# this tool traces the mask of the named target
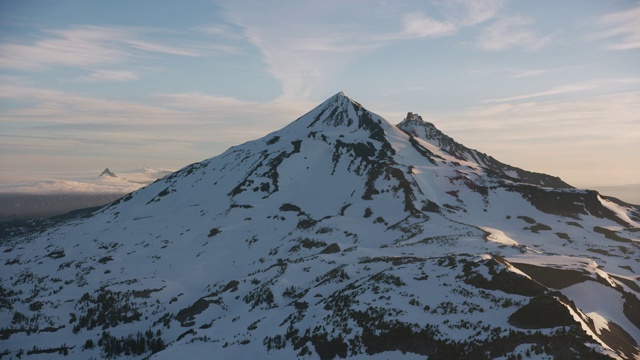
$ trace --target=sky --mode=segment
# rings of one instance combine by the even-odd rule
[[[218,155],[226,149],[280,129],[340,90],[395,125],[409,112],[417,113],[454,139],[510,165],[558,176],[574,186],[583,187],[640,183],[640,2],[615,0],[511,1],[504,0],[368,1],[172,1],[0,0],[0,185],[67,177],[110,169],[130,169],[145,166],[172,170]]]

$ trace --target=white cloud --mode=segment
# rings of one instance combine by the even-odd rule
[[[438,37],[452,35],[456,33],[462,28],[476,25],[487,21],[493,19],[504,5],[504,1],[492,0],[459,0],[444,3],[442,11],[444,20],[438,20],[419,11],[404,14],[403,19],[403,26],[404,34],[408,36],[425,37]]]
[[[608,49],[619,50],[628,50],[640,48],[640,5],[636,7],[622,11],[608,14],[602,17],[598,21],[598,25],[604,29],[593,35],[591,39],[607,39],[614,38],[614,42],[608,45]]]
[[[143,186],[143,184],[137,184],[129,182],[100,178],[96,177],[96,179],[81,181],[51,179],[47,179],[34,183],[12,184],[6,184],[0,185],[0,193],[27,194],[63,194],[67,193],[80,194],[125,194],[136,190]]]
[[[479,24],[492,19],[497,16],[497,14],[506,2],[502,0],[466,0],[462,2],[466,10],[466,14],[461,23],[466,26],[470,26]]]
[[[137,49],[152,52],[154,52],[172,55],[187,56],[193,57],[202,55],[197,49],[191,48],[186,48],[174,46],[170,46],[162,44],[146,41],[134,39],[127,39],[123,41],[125,44]]]
[[[528,27],[535,22],[531,19],[518,16],[515,17],[501,18],[482,30],[477,40],[477,44],[480,49],[487,51],[500,51],[512,48],[519,47],[528,50],[535,50],[540,48],[546,44],[551,40],[551,36],[539,36]]]
[[[217,38],[222,38],[226,39],[237,40],[242,39],[242,36],[237,29],[231,26],[224,24],[208,24],[210,25],[194,27],[196,28],[192,29],[197,32],[203,33],[209,36]]]
[[[420,12],[413,13],[405,14],[403,18],[403,23],[404,33],[410,36],[425,37],[437,37],[455,34],[459,28],[459,24],[452,21],[439,21]]]
[[[138,79],[139,76],[135,73],[131,71],[117,70],[97,70],[88,75],[83,75],[71,81],[76,82],[118,82],[129,81]]]

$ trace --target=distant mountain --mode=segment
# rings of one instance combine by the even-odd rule
[[[107,176],[116,178],[117,177],[114,173],[109,170],[109,168],[105,168],[105,170],[100,174],[101,178],[103,176]]]
[[[640,359],[640,262],[640,212],[636,208],[601,197],[596,191],[575,189],[557,178],[512,167],[457,143],[412,113],[396,127],[340,92],[282,129],[258,139],[233,147],[216,157],[186,167],[124,197],[87,217],[76,217],[44,230],[6,240],[0,250],[3,271],[0,275],[0,344],[7,358],[40,354],[49,358],[196,358],[325,359],[344,358],[515,359],[519,358]]]

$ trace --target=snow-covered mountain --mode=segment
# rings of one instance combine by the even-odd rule
[[[340,92],[278,132],[229,149],[219,156],[186,167],[124,197],[86,218],[71,220],[43,232],[5,242],[1,250],[0,344],[5,358],[48,358],[68,355],[78,358],[128,357],[160,359],[191,358],[285,359],[380,358],[478,359],[487,358],[640,358],[639,246],[640,210],[602,197],[594,191],[576,189],[551,176],[523,171],[460,145],[412,113],[396,127]]]

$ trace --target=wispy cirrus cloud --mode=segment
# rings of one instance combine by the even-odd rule
[[[39,88],[26,84],[17,86],[0,86],[0,100],[12,101],[15,106],[0,113],[0,123],[6,131],[4,137],[27,133],[36,133],[48,137],[55,136],[58,142],[61,138],[69,138],[72,132],[80,133],[91,139],[91,144],[98,144],[102,138],[105,143],[115,143],[127,138],[129,143],[151,137],[165,143],[167,138],[198,142],[229,144],[242,142],[259,137],[287,124],[307,111],[315,104],[304,102],[296,104],[279,101],[258,102],[241,100],[237,98],[196,93],[170,93],[151,95],[147,98],[136,100],[103,98],[56,90]],[[148,132],[153,126],[153,133]],[[224,149],[217,148],[216,152]]]
[[[44,29],[37,39],[32,41],[20,40],[11,40],[0,43],[0,68],[5,68],[23,70],[41,70],[53,66],[96,67],[121,63],[141,54],[148,53],[192,57],[203,56],[213,53],[230,53],[234,51],[232,47],[225,45],[210,44],[189,42],[176,44],[177,40],[164,43],[157,40],[159,34],[166,33],[166,30],[134,27],[104,26],[77,26],[65,29]],[[154,37],[155,41],[147,39]]]
[[[117,82],[130,81],[138,79],[139,75],[135,72],[123,70],[97,70],[87,75],[83,75],[71,80],[73,82]]]
[[[455,34],[459,30],[460,26],[458,22],[450,20],[448,21],[440,21],[421,12],[417,12],[415,13],[408,13],[403,16],[403,30],[406,35],[420,37],[437,37]]]
[[[403,14],[403,28],[404,34],[408,36],[425,37],[438,37],[452,35],[456,33],[463,28],[479,24],[495,18],[500,9],[504,6],[504,1],[478,0],[480,1],[463,0],[465,1],[453,1],[442,4],[446,7],[442,11],[443,15],[441,21],[420,11]]]
[[[603,29],[591,36],[592,39],[609,39],[613,41],[607,47],[613,50],[628,50],[640,48],[640,6],[635,7],[627,10],[612,13],[602,16],[596,23]]]
[[[519,69],[509,69],[510,77],[515,79],[531,77],[550,73],[572,71],[583,69],[592,66],[592,64],[579,64],[577,65],[566,66],[543,68]]]
[[[161,118],[170,121],[168,117],[179,115],[179,112],[156,105],[121,99],[108,99],[57,90],[35,87],[27,84],[19,85],[0,85],[0,99],[5,99],[14,102],[13,108],[4,110],[0,115],[0,122],[7,121],[16,121],[28,119],[36,120],[46,123],[62,123],[83,124],[95,122],[109,122],[113,124],[140,121],[155,116],[154,121],[161,122]]]
[[[263,136],[285,125],[309,110],[311,104],[301,103],[291,107],[290,103],[274,101],[258,102],[244,101],[231,97],[217,96],[199,93],[169,93],[150,95],[143,99],[117,99],[37,87],[32,84],[15,81],[13,85],[0,86],[0,101],[11,103],[11,107],[0,112],[0,153],[5,155],[1,160],[11,159],[17,163],[16,168],[26,169],[40,162],[44,168],[55,159],[63,157],[67,163],[85,167],[97,162],[104,166],[108,159],[132,166],[146,163],[150,159],[161,159],[163,166],[179,167],[218,154],[231,146]]]
[[[427,3],[411,3],[411,10],[401,6],[396,7],[382,2],[354,1],[349,2],[327,1],[321,3],[289,2],[267,5],[260,1],[230,2],[218,2],[228,22],[242,29],[246,39],[260,50],[270,73],[279,81],[282,87],[281,99],[303,101],[328,92],[324,85],[344,67],[356,59],[396,41],[453,35],[463,28],[483,23],[493,18],[504,5],[504,1],[489,1],[460,0],[436,4],[437,10],[426,13]],[[208,30],[214,34],[224,34],[228,29],[216,26]],[[275,25],[274,20],[283,18],[288,20]],[[437,11],[437,16],[431,15]]]
[[[580,84],[575,84],[559,86],[548,90],[527,94],[513,96],[501,98],[488,99],[480,101],[483,103],[495,103],[516,101],[542,97],[562,94],[579,92],[597,88],[599,85],[595,83],[584,83]]]
[[[0,51],[3,55],[0,59],[0,68],[6,68],[24,70],[34,70],[43,69],[50,66],[97,66],[107,64],[119,63],[128,57],[128,53],[121,48],[105,42],[104,36],[100,39],[83,36],[70,36],[73,34],[59,34],[55,32],[46,32],[45,37],[31,43],[7,42],[0,44]]]
[[[233,97],[217,96],[195,92],[185,93],[159,94],[154,97],[156,101],[175,111],[188,112],[192,116],[198,118],[204,115],[209,118],[208,123],[213,121],[223,123],[227,129],[236,129],[240,133],[244,133],[243,137],[258,137],[274,130],[287,124],[308,111],[318,104],[306,101],[294,103],[279,99],[263,102],[241,100]],[[217,114],[214,118],[207,114]],[[245,127],[249,123],[253,125],[249,128]]]
[[[297,101],[304,101],[325,92],[324,86],[329,77],[336,74],[340,68],[359,55],[383,46],[388,40],[383,38],[387,35],[373,23],[348,21],[337,16],[334,7],[324,3],[317,3],[313,6],[302,2],[288,2],[267,4],[258,0],[245,2],[219,2],[228,21],[242,30],[243,37],[260,51],[269,73],[280,82],[282,90],[279,98]],[[361,10],[362,3],[357,2],[340,3],[341,15],[346,13],[357,17]],[[274,23],[275,19],[287,19],[285,22]],[[213,33],[225,30],[215,27]]]
[[[467,14],[463,18],[462,25],[466,26],[470,26],[479,24],[495,18],[500,10],[504,7],[506,1],[502,0],[464,0],[462,3]]]
[[[481,49],[487,51],[501,51],[512,48],[520,48],[528,50],[536,50],[544,46],[551,40],[551,36],[542,36],[535,33],[529,26],[534,24],[533,19],[518,16],[499,19],[482,30],[477,39],[477,46]]]

